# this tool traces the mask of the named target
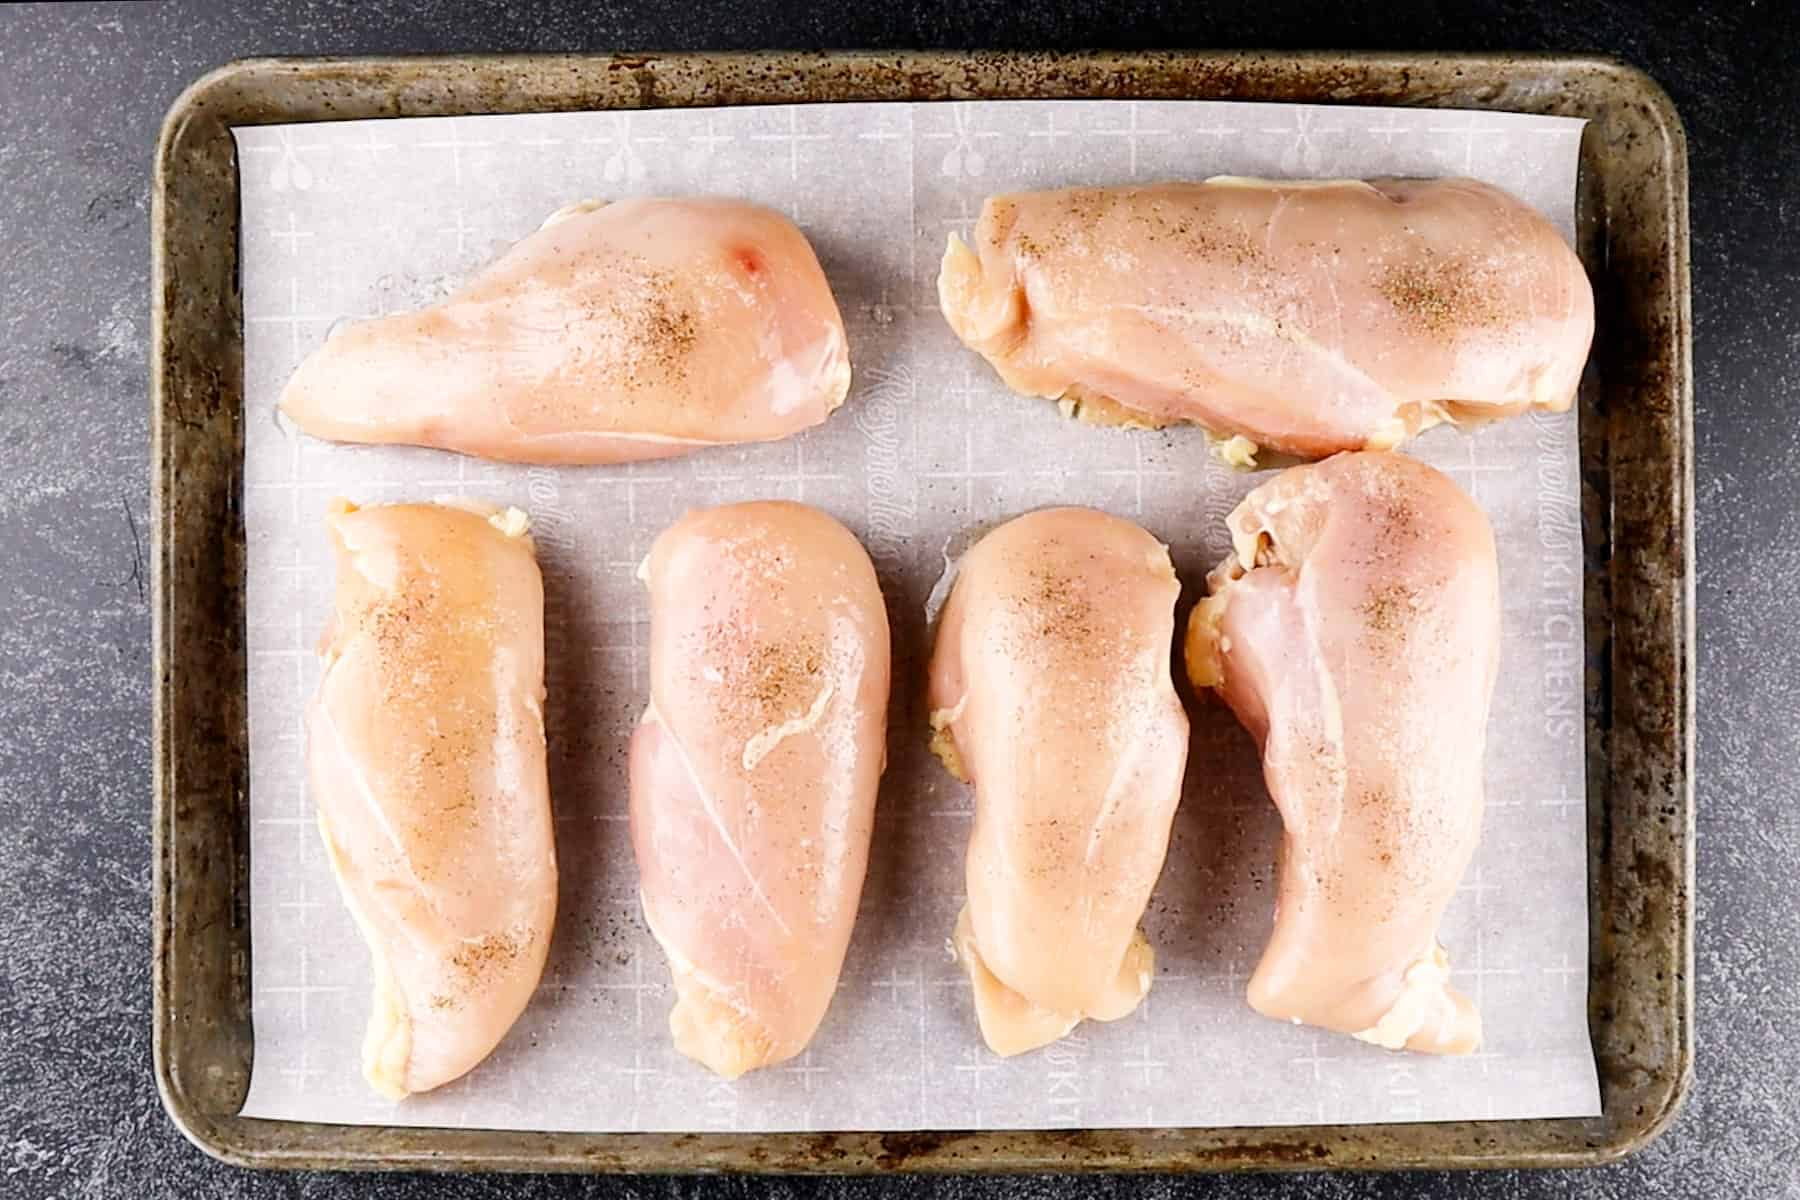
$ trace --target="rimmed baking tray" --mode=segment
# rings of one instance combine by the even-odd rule
[[[1592,57],[1171,53],[1057,55],[1009,53],[799,53],[248,60],[204,76],[169,111],[157,151],[152,208],[152,443],[154,551],[154,1059],[160,1093],[173,1121],[203,1150],[234,1163],[259,1167],[615,1171],[1179,1171],[1313,1167],[1400,1168],[1592,1164],[1623,1156],[1651,1140],[1676,1112],[1692,1072],[1693,678],[1692,429],[1686,156],[1683,130],[1667,95],[1635,68]],[[1582,395],[1580,424],[1586,587],[1590,946],[1589,1011],[1604,1113],[1583,1119],[1273,1128],[790,1134],[579,1134],[330,1125],[240,1118],[252,1060],[242,477],[243,335],[238,273],[238,174],[232,125],[490,113],[839,101],[1102,97],[1305,102],[1493,109],[1584,117],[1577,245],[1596,287],[1595,376]]]

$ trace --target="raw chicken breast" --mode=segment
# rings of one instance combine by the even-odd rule
[[[1496,187],[1465,179],[1277,182],[1222,177],[1202,183],[1037,192],[992,197],[982,209],[972,251],[952,236],[939,279],[940,305],[952,329],[1018,392],[1061,400],[1065,410],[1099,422],[1151,426],[1191,420],[1230,442],[1227,456],[1242,463],[1263,446],[1308,459],[1347,449],[1386,448],[1439,421],[1482,421],[1532,409],[1565,410],[1575,394],[1594,328],[1593,299],[1580,262],[1549,221]]]
[[[791,1058],[805,1049],[829,1007],[852,930],[866,869],[879,778],[883,770],[890,663],[888,621],[873,567],[856,538],[829,516],[797,503],[757,502],[691,512],[659,536],[640,571],[651,594],[650,702],[630,745],[631,827],[647,924],[668,956],[678,997],[669,1022],[677,1050],[728,1078]]]
[[[357,322],[329,339],[304,361],[284,390],[280,407],[304,432],[340,442],[419,444],[504,461],[552,464],[595,464],[668,457],[707,445],[776,440],[821,422],[846,399],[850,375],[844,328],[829,286],[805,237],[785,217],[736,199],[635,199],[565,209],[443,302],[415,312]]]
[[[975,818],[966,860],[967,903],[957,922],[953,944],[971,979],[982,1035],[995,1053],[1010,1056],[1054,1042],[1085,1018],[1114,1020],[1134,1010],[1150,986],[1155,955],[1137,925],[1163,865],[1185,765],[1188,723],[1169,676],[1178,585],[1165,546],[1133,523],[1088,509],[1058,508],[1022,515],[987,534],[962,559],[936,635],[929,685],[933,747],[951,771],[975,787]]]
[[[337,500],[327,522],[337,561],[336,612],[322,642],[323,674],[307,719],[311,785],[330,862],[374,959],[374,999],[363,1050],[365,1076],[391,1099],[436,1088],[465,1074],[490,1053],[526,1007],[540,979],[556,913],[557,877],[545,760],[542,585],[525,519],[520,511],[424,504],[362,508]]]
[[[1274,932],[1249,985],[1249,1003],[1263,1015],[1323,1026],[1395,1049],[1466,1054],[1480,1043],[1480,1016],[1469,1001],[1448,985],[1448,960],[1436,937],[1440,920],[1477,845],[1482,814],[1485,729],[1497,668],[1500,625],[1496,550],[1488,521],[1474,502],[1444,475],[1415,459],[1392,453],[1358,453],[1288,470],[1251,492],[1228,519],[1235,550],[1210,576],[1212,595],[1194,610],[1186,641],[1187,669],[1196,687],[1214,686],[1261,745],[1266,783],[1285,824]]]

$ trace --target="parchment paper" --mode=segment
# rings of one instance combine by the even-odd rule
[[[1474,493],[1497,527],[1505,601],[1503,673],[1490,724],[1484,841],[1442,931],[1457,982],[1485,1013],[1486,1047],[1465,1060],[1403,1055],[1255,1016],[1241,994],[1270,926],[1277,825],[1250,742],[1220,705],[1196,704],[1187,791],[1146,927],[1159,955],[1153,991],[1132,1017],[1087,1025],[1047,1050],[1001,1061],[980,1043],[966,980],[945,949],[959,904],[971,796],[925,752],[926,597],[971,528],[1048,503],[1090,504],[1138,520],[1172,546],[1188,602],[1227,547],[1222,518],[1259,478],[1216,462],[1199,431],[1112,432],[1063,421],[1051,403],[1016,397],[952,337],[936,309],[934,281],[946,234],[967,231],[990,191],[1237,174],[1277,176],[1472,175],[1509,188],[1571,232],[1579,121],[1487,113],[1178,102],[1096,101],[841,105],[377,121],[236,130],[242,166],[255,1067],[245,1114],[310,1120],[565,1130],[783,1130],[1159,1126],[1553,1117],[1600,1111],[1587,1029],[1580,548],[1574,416],[1519,419],[1468,434],[1438,429],[1411,447]],[[778,496],[820,505],[860,533],[889,597],[897,648],[890,757],[859,921],[834,1004],[809,1052],[788,1065],[725,1084],[671,1050],[665,1021],[673,996],[662,955],[642,925],[626,828],[625,741],[645,702],[646,599],[632,572],[654,535],[688,507]],[[368,1091],[358,1065],[371,984],[367,956],[330,876],[305,783],[301,713],[319,673],[312,649],[329,612],[332,572],[320,517],[336,494],[365,503],[463,494],[520,506],[531,514],[547,580],[548,722],[562,896],[551,962],[534,1002],[492,1058],[458,1084],[393,1106]],[[563,205],[581,197],[732,193],[788,212],[815,245],[848,322],[855,376],[848,404],[824,426],[789,441],[628,467],[526,470],[422,450],[337,447],[289,434],[273,415],[281,384],[337,320],[399,310],[439,297]]]

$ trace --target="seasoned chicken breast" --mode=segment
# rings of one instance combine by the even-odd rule
[[[1393,453],[1359,453],[1288,470],[1251,492],[1229,518],[1235,550],[1210,576],[1212,594],[1192,613],[1186,641],[1186,664],[1195,687],[1215,687],[1262,747],[1265,779],[1285,826],[1274,931],[1248,987],[1250,1004],[1264,1015],[1322,1026],[1396,1049],[1466,1054],[1481,1041],[1480,1014],[1448,981],[1448,959],[1436,939],[1439,924],[1478,842],[1482,814],[1485,731],[1498,662],[1500,614],[1495,544],[1484,513],[1449,478],[1417,460]]]
[[[776,440],[822,422],[847,396],[850,372],[843,321],[812,249],[793,223],[769,209],[728,198],[630,200],[567,208],[444,301],[423,310],[354,323],[325,342],[298,368],[279,401],[284,413],[308,434],[341,442],[413,444],[521,463],[595,464],[668,457],[708,445]]]
[[[1137,925],[1163,865],[1184,771],[1189,724],[1169,677],[1178,586],[1166,547],[1133,523],[1088,509],[1056,508],[1021,516],[988,533],[965,555],[940,618],[929,683],[933,745],[951,772],[975,786],[975,818],[966,860],[967,902],[953,934],[956,952],[970,975],[981,1031],[990,1048],[1004,1056],[1059,1040],[1084,1018],[1114,1020],[1134,1010],[1150,986],[1155,956]]]
[[[879,777],[883,771],[890,664],[887,615],[871,561],[854,536],[824,513],[792,502],[758,502],[691,512],[657,538],[640,572],[651,596],[650,701],[630,747],[631,827],[647,924],[667,954],[678,995],[669,1023],[677,1050],[728,1078],[791,1058],[805,1049],[828,1009],[848,945],[865,875]]]
[[[952,329],[1020,393],[1060,399],[1066,410],[1095,421],[1153,426],[1189,420],[1227,438],[1240,460],[1264,446],[1307,459],[1343,450],[1386,448],[1439,421],[1483,421],[1533,409],[1566,410],[1575,394],[1594,329],[1593,298],[1580,262],[1548,220],[1497,188],[1467,179],[1280,182],[1224,178],[1200,182],[998,195],[985,202],[970,249],[952,236],[939,279],[941,308]]]
[[[364,1072],[372,1086],[391,1099],[433,1089],[464,1075],[490,1053],[526,1007],[540,979],[555,918],[557,875],[545,761],[542,584],[521,512],[425,503],[362,508],[338,500],[326,523],[337,561],[336,610],[322,643],[323,674],[308,716],[308,760],[320,827],[343,897],[367,941],[374,963],[374,998],[363,1049]]]

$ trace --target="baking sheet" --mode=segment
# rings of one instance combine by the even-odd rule
[[[958,906],[971,798],[924,750],[925,599],[970,527],[1048,503],[1087,503],[1138,519],[1170,545],[1190,593],[1226,548],[1222,517],[1262,476],[1232,472],[1210,456],[1199,431],[1111,432],[1061,421],[1052,404],[1014,397],[948,331],[935,309],[935,270],[946,233],[967,230],[991,190],[1236,174],[1282,176],[1471,174],[1509,188],[1571,232],[1580,121],[1490,113],[1190,102],[1065,101],[803,106],[378,121],[236,129],[242,167],[255,1065],[244,1115],[336,1122],[581,1130],[780,1130],[1245,1125],[1595,1115],[1600,1103],[1587,1033],[1580,552],[1574,416],[1526,418],[1466,434],[1436,430],[1411,447],[1469,488],[1495,521],[1505,596],[1503,674],[1491,721],[1485,838],[1442,931],[1458,983],[1484,1009],[1486,1046],[1460,1061],[1409,1056],[1254,1016],[1241,991],[1266,935],[1277,825],[1248,740],[1218,705],[1196,707],[1189,777],[1167,867],[1144,923],[1158,951],[1157,982],[1137,1013],[1018,1059],[997,1060],[979,1042],[965,979],[944,948]],[[638,912],[625,823],[624,744],[644,702],[646,605],[632,572],[654,534],[689,507],[771,495],[823,506],[863,536],[888,592],[896,639],[893,732],[864,904],[836,1000],[810,1051],[790,1064],[726,1084],[672,1052],[665,1029],[673,988]],[[563,880],[558,932],[540,994],[495,1055],[463,1081],[394,1106],[366,1090],[357,1063],[370,983],[366,955],[332,882],[305,789],[301,713],[318,675],[312,646],[330,608],[331,566],[319,521],[336,494],[367,502],[467,494],[528,509],[546,569],[551,777]],[[336,447],[290,435],[273,417],[281,383],[338,320],[401,309],[437,298],[571,199],[699,192],[739,195],[781,207],[812,238],[849,324],[856,375],[849,402],[827,425],[789,441],[625,468],[507,468],[422,450]]]

